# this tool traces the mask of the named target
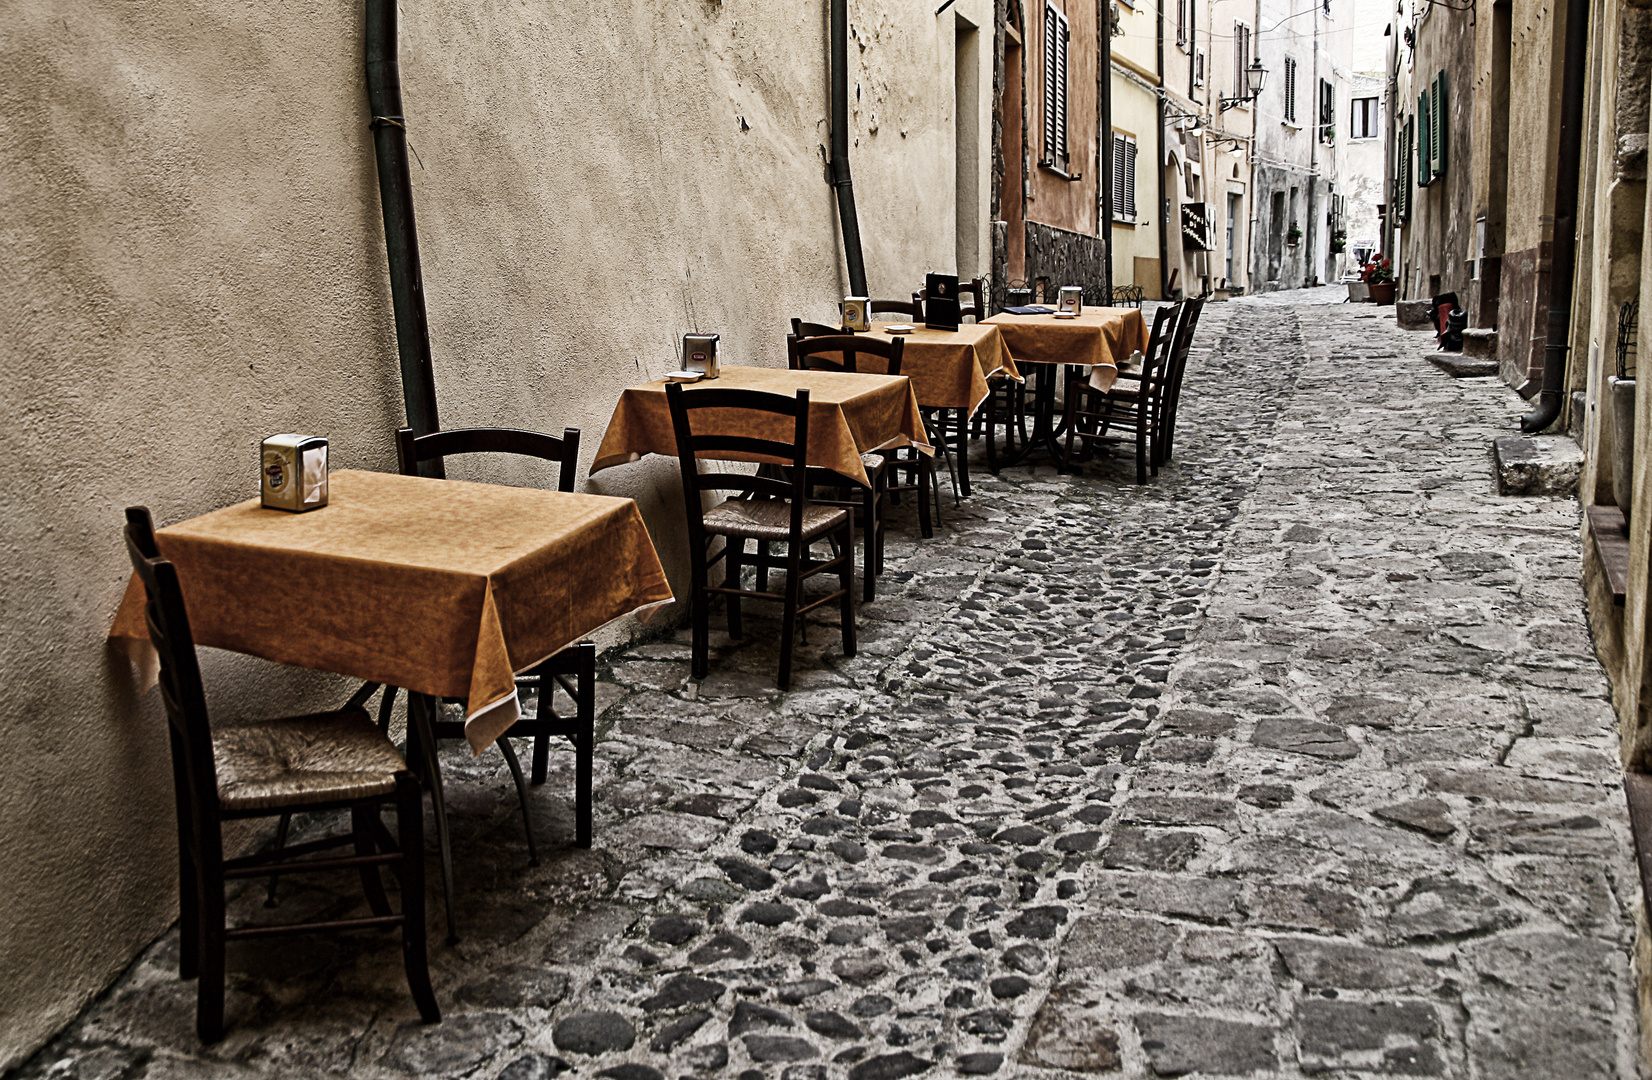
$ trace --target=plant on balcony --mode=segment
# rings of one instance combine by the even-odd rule
[[[1338,228],[1332,232],[1330,240],[1330,251],[1334,254],[1339,254],[1345,252],[1347,236],[1346,230]]]
[[[1295,246],[1299,244],[1302,238],[1303,233],[1299,225],[1296,221],[1291,221],[1286,234],[1286,241],[1291,246]]]

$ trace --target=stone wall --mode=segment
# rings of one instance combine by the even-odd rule
[[[1054,304],[1060,286],[1077,285],[1083,288],[1086,304],[1104,303],[1107,295],[1105,273],[1107,253],[1101,237],[1090,236],[1035,222],[1026,222],[1026,280],[1034,292],[1034,299]]]

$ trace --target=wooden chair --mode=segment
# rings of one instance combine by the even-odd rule
[[[910,301],[873,299],[868,303],[869,320],[873,322],[882,321],[898,321],[902,320],[921,326],[924,320],[922,306],[917,293],[913,293]],[[879,320],[874,317],[880,314],[893,314],[899,316],[901,320]]]
[[[826,324],[804,321],[797,318],[791,318],[792,336],[801,338],[828,335],[840,335],[848,332],[843,327]]]
[[[1179,338],[1170,361],[1170,372],[1165,390],[1164,419],[1160,426],[1160,440],[1155,452],[1160,464],[1171,460],[1174,448],[1174,436],[1186,365],[1192,342],[1206,299],[1201,296],[1183,302],[1189,306]]]
[[[223,1038],[226,942],[283,934],[400,927],[406,978],[423,1021],[435,1024],[441,1017],[428,975],[425,929],[423,807],[420,786],[393,745],[358,704],[332,712],[212,729],[190,626],[175,566],[159,554],[149,510],[137,507],[126,510],[125,540],[131,562],[146,591],[149,633],[160,660],[160,685],[168,721],[179,837],[180,977],[198,980],[196,1028],[203,1043]],[[280,874],[357,869],[372,915],[232,929],[226,925],[226,882]],[[248,857],[225,858],[222,823],[294,812],[319,813],[349,809],[352,831]],[[399,880],[401,911],[393,915],[378,872],[388,866]],[[393,838],[379,818],[384,803],[395,805],[398,830]],[[350,844],[354,853],[338,857],[303,858]]]
[[[523,772],[509,738],[533,739],[532,784],[539,785],[546,781],[551,738],[567,738],[575,752],[575,846],[590,847],[593,839],[592,785],[594,741],[595,644],[587,640],[548,659],[516,680],[519,690],[537,691],[536,716],[520,719],[496,742],[511,772],[519,794],[531,865],[539,864]],[[437,476],[445,475],[445,457],[479,453],[505,453],[558,462],[558,491],[573,492],[579,449],[580,431],[568,427],[560,438],[539,432],[498,428],[453,429],[416,437],[409,427],[397,431],[398,462],[403,475],[418,475],[420,463],[434,463]],[[437,718],[431,725],[436,738],[463,738],[463,722]],[[574,716],[558,716],[554,707],[555,689],[560,685],[576,705]]]
[[[1138,484],[1146,484],[1150,472],[1157,475],[1157,425],[1162,421],[1163,399],[1171,357],[1186,315],[1185,303],[1158,308],[1140,372],[1133,378],[1120,378],[1105,392],[1091,387],[1087,370],[1067,382],[1065,418],[1066,440],[1062,472],[1073,468],[1075,436],[1085,445],[1134,443]],[[1129,438],[1109,433],[1114,426],[1130,428]]]
[[[883,554],[887,502],[893,490],[918,492],[920,528],[926,538],[933,535],[925,484],[930,480],[929,458],[913,450],[910,461],[901,450],[871,451],[860,458],[869,479],[867,486],[833,471],[814,467],[810,471],[811,490],[816,487],[856,489],[861,493],[854,499],[822,498],[810,495],[817,504],[841,506],[858,510],[863,537],[863,603],[875,600],[875,577],[883,572]],[[788,355],[790,368],[861,373],[861,357],[873,356],[872,373],[900,375],[905,341],[899,338],[886,342],[880,339],[838,334],[806,338],[788,337]],[[909,484],[890,485],[889,474],[902,466],[917,472],[917,480]]]
[[[672,382],[666,388],[678,451],[688,527],[691,562],[692,622],[691,672],[696,679],[706,677],[709,660],[709,602],[712,595],[726,596],[730,637],[742,636],[740,604],[743,598],[782,602],[783,608],[778,687],[789,688],[795,631],[802,615],[822,605],[839,600],[844,654],[856,655],[853,583],[853,512],[840,507],[813,504],[808,495],[807,445],[809,414],[809,391],[800,388],[795,398],[749,390],[683,386]],[[694,433],[694,416],[704,410],[745,410],[757,417],[792,418],[792,442],[744,435]],[[760,553],[756,561],[760,571],[783,564],[785,571],[784,593],[740,587],[747,540],[786,543],[783,561]],[[789,470],[785,480],[742,472],[699,472],[702,459],[716,460],[729,453],[781,460]],[[803,604],[801,586],[808,577],[836,569],[838,589]],[[836,539],[833,557],[819,562],[809,558],[809,547],[823,537]],[[709,491],[738,491],[742,495],[705,510],[702,494]],[[723,586],[711,586],[708,573],[720,558],[726,560]],[[714,538],[726,540],[720,552],[711,553]]]

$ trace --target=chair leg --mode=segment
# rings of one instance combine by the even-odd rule
[[[224,1033],[225,960],[225,899],[221,864],[214,859],[210,865],[203,865],[197,884],[199,919],[199,971],[197,983],[197,1035],[204,1044],[212,1044],[222,1040]]]
[[[402,856],[395,865],[400,884],[404,965],[410,991],[422,1019],[427,1023],[438,1023],[441,1018],[428,973],[424,866],[423,803],[419,783],[410,773],[402,772],[396,776],[396,802],[400,851]]]
[[[997,410],[997,390],[989,384],[989,391],[985,405],[985,424],[987,433],[986,446],[987,467],[990,473],[996,476],[999,472],[999,464],[997,459],[996,440]]]
[[[872,602],[875,597],[875,578],[881,570],[881,528],[881,507],[878,493],[873,485],[862,489],[863,591],[864,602]],[[853,558],[852,532],[846,554],[852,564]]]
[[[846,551],[839,569],[839,585],[842,595],[840,616],[844,654],[848,657],[854,657],[857,651],[854,598],[853,593],[853,571],[851,555]],[[845,532],[846,543],[852,534],[847,526]]]
[[[787,564],[780,649],[778,687],[782,690],[789,689],[789,685],[801,587],[801,574],[805,545],[799,537],[794,536],[788,543]],[[853,552],[853,513],[843,535],[844,548],[839,552],[839,557],[845,560],[852,578]]]
[[[436,700],[425,695],[409,695],[410,732],[417,723],[419,748],[430,793],[440,852],[442,879],[449,945],[458,943],[452,866],[451,841],[445,806],[445,796],[441,778],[436,742],[431,724],[434,719],[432,712],[439,707]]]
[[[743,571],[742,567],[745,545],[744,538],[728,537],[725,542],[725,586],[731,588],[740,588]],[[741,614],[741,600],[738,596],[726,595],[728,633],[731,638],[737,640],[743,637]]]
[[[278,855],[284,850],[289,832],[292,817],[291,812],[287,811],[282,813],[279,819],[274,844],[274,852]],[[268,909],[278,906],[277,891],[280,875],[272,874],[269,880],[264,907]]]
[[[768,591],[768,572],[770,564],[770,555],[769,540],[758,540],[756,544],[757,587],[758,591]]]
[[[1136,426],[1136,461],[1137,483],[1141,485],[1147,484],[1148,458],[1148,452],[1147,435],[1148,425],[1145,413],[1145,403],[1139,403],[1137,407]]]
[[[707,580],[707,568],[704,563],[705,552],[697,552],[693,555],[695,562],[692,578],[691,607],[692,634],[691,657],[691,676],[696,679],[702,679],[707,675],[709,660],[709,613],[707,609],[710,599]]]
[[[393,686],[387,686],[382,694],[379,711],[379,725],[381,732],[388,737],[394,704],[400,688]]]
[[[183,763],[185,757],[181,736],[169,725],[176,798],[177,832],[179,860],[179,934],[180,938],[179,977],[185,981],[197,978],[200,958],[200,928],[198,848],[187,774]]]
[[[378,812],[376,807],[357,806],[351,808],[354,849],[357,856],[370,856],[378,853],[374,838],[373,822]],[[392,914],[377,866],[364,866],[359,868],[360,880],[371,911],[376,916],[387,916]]]
[[[957,414],[958,418],[954,435],[957,460],[957,481],[960,494],[966,497],[971,494],[968,464],[968,432],[963,410],[959,409]],[[989,424],[989,456],[990,458],[991,429]]]
[[[549,735],[541,734],[534,737],[530,779],[531,783],[536,786],[544,784],[548,776]],[[552,686],[554,680],[547,676],[543,681],[541,709],[549,707],[543,702],[543,697]]]
[[[539,862],[532,821],[526,781],[516,753],[507,737],[501,736],[496,741],[511,773],[519,796],[519,800],[529,854],[529,866],[538,866]]]
[[[574,739],[576,760],[576,789],[575,793],[576,847],[589,848],[593,842],[594,701],[595,697],[595,669],[596,645],[588,641],[578,646],[580,651],[577,687],[579,693],[576,710],[576,734]]]
[[[1069,385],[1065,413],[1065,452],[1057,470],[1062,473],[1069,473],[1073,471],[1073,447],[1075,435],[1077,431],[1077,418],[1076,414],[1080,392]]]

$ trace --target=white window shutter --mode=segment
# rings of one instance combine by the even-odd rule
[[[1136,167],[1137,145],[1135,139],[1126,139],[1125,198],[1126,216],[1133,220],[1137,217],[1136,198]]]
[[[1059,46],[1057,114],[1056,142],[1058,157],[1058,167],[1064,172],[1069,171],[1068,124],[1068,62],[1070,29],[1066,19],[1061,17],[1058,38]]]
[[[1057,98],[1057,61],[1059,30],[1059,16],[1052,3],[1045,6],[1044,47],[1044,155],[1049,164],[1054,165]]]

